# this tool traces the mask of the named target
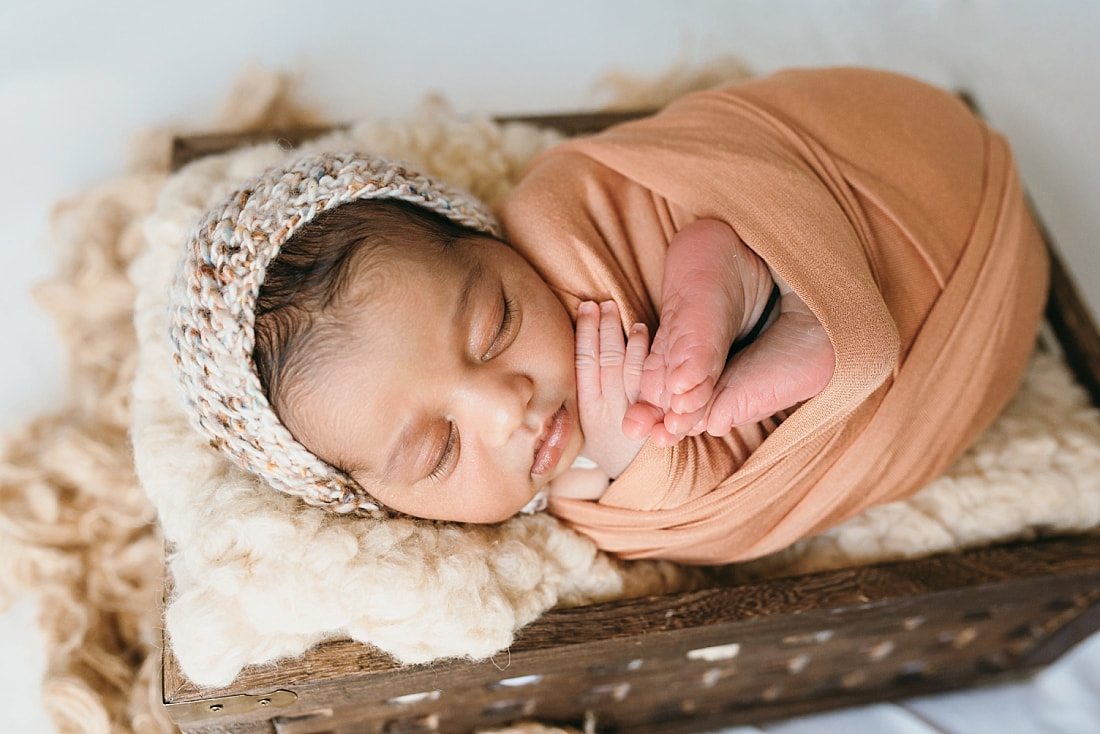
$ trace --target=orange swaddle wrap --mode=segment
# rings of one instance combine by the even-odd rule
[[[951,95],[900,75],[857,69],[796,70],[682,98],[655,116],[561,145],[539,158],[499,211],[508,237],[575,314],[578,300],[615,298],[627,324],[641,320],[656,328],[665,255],[671,234],[697,218],[725,220],[801,297],[824,325],[836,352],[836,369],[829,385],[778,425],[773,421],[737,428],[727,437],[698,436],[665,450],[648,444],[598,502],[551,498],[550,510],[608,550],[627,558],[656,557],[709,565],[760,556],[837,524],[871,505],[903,498],[936,477],[990,424],[1016,389],[1034,342],[1048,284],[1048,257],[1023,195],[1008,145]]]

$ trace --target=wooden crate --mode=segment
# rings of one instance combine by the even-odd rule
[[[877,700],[930,693],[1023,675],[1050,662],[1100,627],[1100,535],[1085,535],[1017,543],[906,562],[888,563],[721,588],[551,611],[520,632],[511,648],[488,661],[401,666],[365,645],[348,641],[331,642],[278,665],[248,668],[227,688],[200,690],[185,679],[167,644],[163,660],[163,700],[183,732],[251,734],[466,732],[522,719],[625,732],[685,732],[791,716]],[[1100,407],[1100,336],[1062,263],[1053,252],[1052,290],[1046,315],[1077,378]],[[176,140],[174,164],[261,139],[279,138],[293,145],[323,129],[244,136],[218,135]],[[574,133],[593,131],[642,112],[521,118]]]

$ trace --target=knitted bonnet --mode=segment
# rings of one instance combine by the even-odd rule
[[[189,418],[217,449],[276,489],[338,513],[358,511],[381,517],[389,513],[348,475],[323,461],[295,440],[271,408],[253,362],[255,307],[267,266],[296,230],[322,213],[347,202],[365,199],[395,199],[416,204],[474,230],[498,237],[499,228],[489,209],[470,194],[381,157],[344,153],[311,155],[282,168],[269,170],[207,212],[191,235],[177,270],[170,299],[170,333],[178,382]]]

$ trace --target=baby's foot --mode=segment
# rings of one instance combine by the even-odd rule
[[[772,280],[763,261],[744,245],[729,226],[715,220],[698,220],[677,233],[670,244],[663,283],[660,323],[644,367],[641,385],[641,400],[651,405],[641,405],[627,418],[636,418],[639,424],[652,419],[655,407],[664,412],[663,425],[654,425],[649,436],[658,444],[671,444],[695,429],[706,415],[717,380],[724,370],[731,346],[740,332],[747,330],[761,292],[767,294]]]

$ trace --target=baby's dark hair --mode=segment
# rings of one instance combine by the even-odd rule
[[[411,257],[446,253],[458,240],[480,234],[418,205],[396,200],[374,199],[347,203],[323,213],[303,226],[289,238],[267,268],[255,307],[253,362],[270,404],[277,414],[286,397],[287,384],[296,373],[313,363],[312,357],[320,357],[317,337],[339,326],[339,307],[348,293],[354,266],[375,255],[402,255]]]

